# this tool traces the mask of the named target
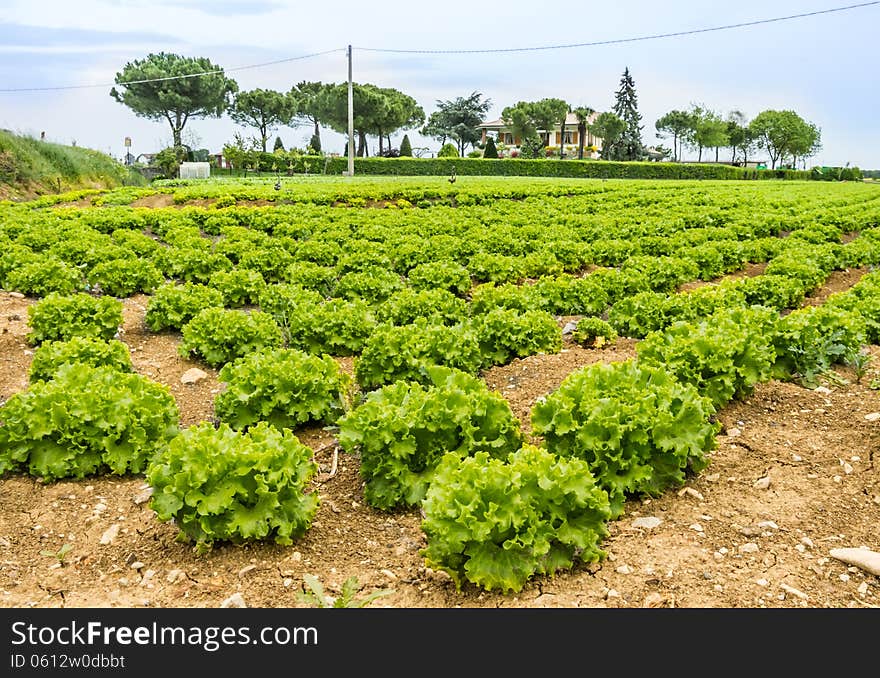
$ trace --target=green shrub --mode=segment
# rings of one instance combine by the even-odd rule
[[[546,158],[546,154],[545,147],[541,138],[534,134],[524,138],[520,145],[520,158],[528,160],[533,160]]]
[[[66,341],[56,341],[44,342],[34,353],[29,373],[30,382],[47,381],[53,378],[60,367],[69,363],[78,363],[96,367],[108,367],[121,372],[133,372],[129,350],[126,344],[114,339],[108,341],[98,338],[75,336]]]
[[[803,180],[811,178],[809,172],[754,170],[713,163],[638,162],[634,161],[621,162],[566,159],[562,160],[551,158],[529,161],[519,158],[488,161],[484,158],[438,157],[434,158],[386,157],[355,158],[355,173],[362,175],[422,176],[450,176],[453,166],[458,175],[515,176],[614,179],[638,179],[719,180],[770,179]],[[338,175],[347,169],[347,156],[335,158],[304,158],[306,171],[313,174],[325,173]],[[272,163],[278,159],[267,152],[265,164],[261,159],[261,171],[271,171]]]
[[[498,154],[497,147],[495,142],[494,137],[489,136],[486,141],[485,147],[483,151],[482,157],[486,159],[498,159]]]
[[[223,366],[219,374],[219,380],[227,385],[216,397],[214,405],[216,416],[236,429],[244,429],[263,420],[278,428],[295,428],[311,422],[333,423],[350,408],[351,378],[341,370],[337,362],[328,356],[314,356],[298,350],[278,349],[252,353]]]
[[[83,364],[70,363],[61,366],[50,381],[38,381],[22,392],[15,394],[0,409],[0,473],[26,466],[29,473],[50,480],[68,477],[83,477],[107,469],[113,474],[142,473],[152,456],[164,448],[177,431],[179,413],[173,397],[167,388],[136,374],[127,374],[111,367],[93,367]]]
[[[482,450],[493,456],[503,456],[518,449],[522,442],[521,428],[505,399],[496,392],[491,392],[482,380],[459,371],[438,367],[427,368],[426,385],[408,381],[399,381],[367,394],[365,401],[339,421],[339,443],[347,453],[359,454],[361,475],[365,481],[365,497],[372,506],[382,509],[391,509],[401,505],[416,505],[423,499],[437,463],[444,454],[451,453],[466,457]]]
[[[76,336],[93,337],[109,341],[115,337],[122,323],[122,303],[113,297],[97,297],[84,293],[66,295],[51,293],[36,303],[28,307],[29,323],[31,329],[27,340],[34,345],[47,341],[68,340]]]
[[[455,454],[445,455],[438,464],[423,504],[422,528],[427,538],[427,547],[421,551],[427,566],[448,572],[459,591],[466,580],[488,591],[517,592],[535,575],[554,575],[557,571],[571,568],[575,561],[588,563],[600,560],[607,554],[600,548],[603,539],[608,536],[607,521],[612,517],[608,496],[595,481],[586,462],[574,458],[564,459],[532,445],[525,445],[505,459],[492,459],[485,451],[463,459]]]
[[[309,483],[317,471],[312,450],[300,442],[289,429],[279,430],[263,422],[240,434],[224,423],[217,428],[207,421],[180,432],[161,453],[154,458],[147,469],[147,479],[153,489],[150,505],[160,521],[173,521],[180,531],[180,539],[193,539],[200,550],[206,550],[216,542],[229,541],[236,543],[265,539],[287,546],[305,533],[311,525],[319,504],[318,493],[309,491]]]
[[[459,153],[456,145],[450,142],[446,142],[440,149],[437,154],[437,158],[459,158]]]
[[[412,148],[410,140],[407,134],[405,134],[401,142],[399,150],[399,156],[404,157],[412,157]]]

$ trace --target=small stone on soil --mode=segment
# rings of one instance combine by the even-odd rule
[[[247,606],[243,597],[241,593],[238,592],[233,594],[227,598],[221,603],[220,608],[246,608]]]
[[[208,377],[207,373],[198,368],[191,368],[185,372],[181,377],[181,383],[186,384],[196,384]]]
[[[641,517],[634,519],[631,526],[635,528],[652,529],[657,527],[661,524],[662,520],[656,517],[649,516],[651,517]]]

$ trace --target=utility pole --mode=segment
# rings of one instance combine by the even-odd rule
[[[348,167],[347,176],[354,176],[354,133],[353,110],[353,93],[352,70],[352,47],[348,44]]]

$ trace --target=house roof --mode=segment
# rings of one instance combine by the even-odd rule
[[[478,128],[485,129],[501,129],[509,126],[501,118],[484,122],[479,125]],[[576,127],[578,123],[578,118],[576,114],[572,112],[568,112],[566,118],[566,126]],[[588,117],[588,122],[593,122],[598,115],[598,112],[595,112]]]

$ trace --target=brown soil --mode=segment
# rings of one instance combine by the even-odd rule
[[[104,476],[45,484],[25,475],[8,475],[0,481],[0,607],[216,607],[236,592],[252,607],[305,607],[297,596],[306,573],[317,576],[331,595],[338,595],[343,581],[354,575],[363,586],[361,595],[381,589],[394,592],[373,602],[372,607],[421,608],[649,607],[716,608],[804,607],[815,608],[876,607],[880,602],[880,578],[830,557],[832,548],[862,546],[880,551],[880,477],[874,456],[880,444],[880,421],[865,416],[880,411],[880,393],[868,386],[880,373],[880,347],[871,346],[872,364],[859,382],[850,368],[840,368],[826,386],[812,391],[790,383],[768,382],[718,414],[723,428],[707,469],[658,499],[628,502],[623,517],[611,524],[604,561],[532,581],[518,594],[487,593],[467,585],[459,592],[445,574],[427,569],[418,550],[425,546],[418,510],[384,513],[365,505],[357,458],[337,450],[332,432],[316,426],[298,433],[315,450],[321,473],[313,485],[322,503],[311,529],[291,547],[269,544],[223,545],[202,556],[176,540],[176,527],[158,521],[148,505],[144,478]],[[152,334],[142,325],[146,296],[126,300],[122,340],[129,345],[137,372],[169,386],[178,402],[184,426],[212,417],[212,401],[219,388],[215,371],[177,355],[178,333]],[[635,341],[622,339],[604,349],[590,350],[568,343],[560,354],[532,356],[486,372],[486,384],[504,394],[528,433],[529,411],[537,398],[554,390],[571,371],[597,361],[623,360],[634,355]],[[26,386],[32,348],[26,344],[28,300],[0,292],[0,402]],[[180,375],[196,364],[209,375],[200,384],[182,385]],[[100,540],[112,525],[119,525],[118,535],[107,545]],[[656,528],[639,527],[636,518],[659,518]],[[51,555],[67,543],[73,547],[62,561]],[[837,287],[854,279],[838,276],[828,282]],[[352,360],[340,361],[350,372]]]
[[[833,271],[822,286],[809,295],[804,299],[803,306],[818,306],[824,304],[828,297],[832,295],[846,290],[858,283],[861,278],[869,272],[869,267],[861,267],[859,268],[848,269],[837,271]]]
[[[129,206],[136,207],[160,208],[167,207],[175,207],[174,198],[173,194],[167,193],[157,193],[155,194],[136,199]]]
[[[697,280],[684,283],[677,288],[677,292],[687,292],[705,286],[727,280],[735,280],[745,278],[755,277],[763,274],[767,266],[765,261],[760,263],[749,263],[741,270],[721,277],[711,281],[707,281]]]

